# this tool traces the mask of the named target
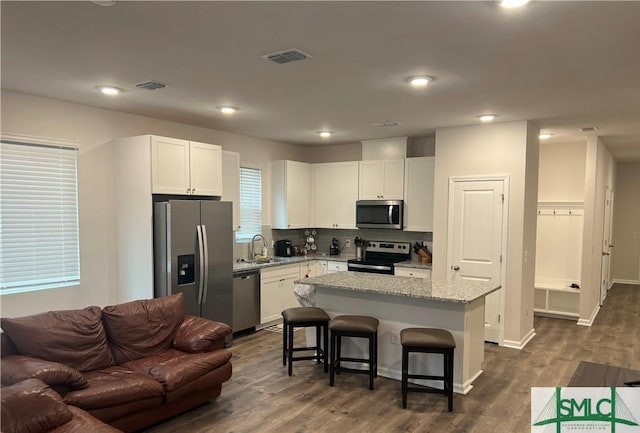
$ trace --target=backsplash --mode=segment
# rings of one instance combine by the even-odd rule
[[[324,253],[328,256],[331,241],[334,237],[339,240],[341,247],[343,247],[342,254],[348,254],[355,255],[355,249],[354,240],[356,236],[362,238],[367,241],[388,241],[409,242],[413,244],[414,242],[425,243],[431,252],[432,250],[432,232],[409,232],[398,230],[372,229],[339,230],[331,229],[306,229],[316,231],[315,242],[317,246],[317,253],[320,254]],[[297,230],[271,230],[272,240],[286,239],[290,239],[294,245],[304,246],[305,242],[305,229]],[[344,247],[347,240],[351,241],[350,247]]]

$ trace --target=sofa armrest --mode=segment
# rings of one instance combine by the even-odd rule
[[[2,358],[1,381],[3,385],[11,385],[29,379],[38,379],[50,386],[58,386],[62,385],[71,389],[82,389],[88,386],[87,379],[78,371],[66,365],[59,363],[22,355],[11,355]]]
[[[5,433],[46,432],[71,420],[72,415],[67,406],[59,395],[43,382],[36,379],[29,379],[22,382],[2,388],[1,405],[0,430]]]
[[[179,327],[176,335],[173,341],[173,347],[177,349],[190,353],[195,353],[208,352],[219,349],[224,348],[226,336],[232,333],[231,327],[226,324],[190,315],[186,315],[183,322]]]

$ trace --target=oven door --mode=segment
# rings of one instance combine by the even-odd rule
[[[402,229],[403,217],[403,204],[402,200],[362,200],[356,202],[356,226],[359,228],[374,228],[397,229]]]
[[[393,275],[394,273],[394,269],[393,265],[372,264],[356,263],[352,263],[348,262],[348,271],[357,272],[362,272],[382,274]]]

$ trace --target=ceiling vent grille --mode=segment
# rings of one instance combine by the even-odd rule
[[[157,81],[150,80],[148,81],[142,82],[135,85],[138,88],[149,90],[155,90],[164,88],[168,87],[168,85],[164,83]]]
[[[306,59],[312,57],[312,56],[298,49],[294,48],[268,54],[261,56],[263,58],[274,62],[279,64],[283,64]]]
[[[594,132],[598,130],[598,128],[594,126],[591,126],[587,127],[581,127],[579,128],[581,132]]]
[[[376,122],[372,124],[372,126],[377,127],[388,127],[399,126],[400,124],[400,122],[396,121],[387,121],[383,122]]]

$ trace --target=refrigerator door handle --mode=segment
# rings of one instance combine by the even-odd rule
[[[198,292],[197,303],[202,304],[203,291],[204,285],[205,261],[203,243],[203,238],[200,224],[196,226],[197,232],[198,243],[199,261],[199,271]]]
[[[202,304],[206,303],[208,290],[209,270],[208,242],[207,230],[205,225],[201,225],[202,236],[203,240],[204,262],[205,265],[204,270],[204,276],[202,284],[203,290],[201,301],[201,305]]]

